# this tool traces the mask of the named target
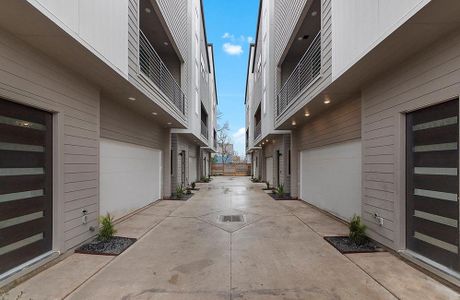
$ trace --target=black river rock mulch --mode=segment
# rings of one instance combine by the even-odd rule
[[[83,245],[75,250],[75,253],[89,254],[98,255],[103,255],[116,256],[120,254],[133,244],[136,240],[135,238],[131,238],[114,236],[113,238],[105,242],[97,240],[97,239]]]
[[[182,201],[186,201],[191,198],[194,194],[193,193],[191,194],[186,195],[188,194],[186,194],[180,197],[175,196],[177,195],[173,195],[170,197],[164,197],[163,200],[171,200]]]
[[[273,193],[268,193],[269,196],[276,200],[299,200],[295,197],[293,197],[289,194],[280,195]]]
[[[382,252],[385,251],[384,249],[372,241],[370,240],[366,243],[362,245],[358,245],[351,241],[349,237],[345,236],[328,236],[323,238],[343,254],[356,253]]]

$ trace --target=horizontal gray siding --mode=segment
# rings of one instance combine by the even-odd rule
[[[345,142],[351,140],[357,139],[361,137],[361,99],[358,97],[338,104],[334,107],[332,107],[310,121],[300,129],[293,131],[293,137],[300,152],[301,151],[321,147],[333,144]]]
[[[357,97],[345,101],[334,106],[324,112],[311,120],[304,126],[296,130],[292,131],[291,140],[291,194],[298,197],[300,172],[299,168],[300,164],[300,153],[301,151],[354,140],[361,138],[361,99]]]
[[[132,111],[127,107],[103,97],[101,100],[101,114],[100,118],[101,132],[101,137],[134,144],[161,150],[165,145],[164,141],[166,140],[169,134],[169,129],[162,127],[151,119],[147,119]]]
[[[404,151],[405,147],[403,139],[405,126],[403,117],[405,112],[410,111],[458,97],[460,90],[460,31],[450,36],[443,38],[435,44],[381,77],[363,90],[363,118],[362,122],[363,134],[363,217],[369,228],[371,236],[386,245],[394,248],[398,248],[404,245],[404,223],[400,215],[404,215],[405,199],[404,174],[402,174],[405,162]],[[375,211],[385,218],[383,227],[379,227],[372,216]]]
[[[279,126],[326,88],[331,83],[332,75],[332,0],[321,0],[321,77],[308,88],[301,92],[288,108],[285,112],[276,117],[275,124],[275,128]],[[282,54],[288,42],[288,38],[283,37],[283,30],[292,30],[290,31],[285,31],[284,35],[287,36],[286,32],[290,32],[292,34],[293,27],[290,25],[292,21],[286,23],[284,27],[278,24],[278,23],[282,24],[282,21],[278,21],[276,26],[281,28],[276,30],[277,34],[274,41],[278,41],[275,48],[275,53],[281,53],[275,62],[278,65]],[[275,19],[283,18],[281,7],[275,10]],[[280,83],[281,78],[277,78],[275,87],[278,87],[275,91],[275,98],[278,93],[278,88],[281,88]],[[300,17],[300,12],[296,13],[296,16],[298,14]],[[291,15],[288,20],[293,17]],[[279,76],[279,72],[275,72]],[[291,1],[286,1],[292,4]],[[273,107],[274,111],[276,106]],[[306,2],[305,0],[300,2]],[[301,9],[302,11],[304,4]]]
[[[54,193],[55,203],[55,217],[58,233],[53,237],[61,246],[64,251],[78,244],[94,235],[89,230],[90,225],[97,228],[97,217],[99,213],[98,200],[99,188],[98,184],[99,126],[99,91],[84,80],[62,68],[51,60],[5,32],[0,31],[0,96],[20,103],[56,113],[54,139],[59,155],[54,156],[55,166],[54,183],[57,192]],[[81,209],[86,209],[89,214],[89,222],[85,225],[81,224]]]

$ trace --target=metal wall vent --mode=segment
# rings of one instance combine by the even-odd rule
[[[225,223],[230,222],[244,222],[244,216],[242,215],[220,215],[218,219],[220,223],[221,222]]]

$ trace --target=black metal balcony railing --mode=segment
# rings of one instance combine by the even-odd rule
[[[206,124],[202,121],[201,122],[201,135],[207,139],[208,139],[208,128]]]
[[[316,78],[320,75],[321,65],[321,32],[319,32],[310,45],[291,74],[282,87],[277,96],[276,115],[278,116],[285,111],[302,90],[306,87]]]
[[[214,141],[214,145],[213,143],[214,146],[214,149],[217,149],[217,141],[215,137]]]
[[[176,81],[164,63],[142,31],[140,29],[139,34],[139,57],[140,71],[145,75],[167,96],[174,106],[178,108],[181,113],[185,115],[186,107],[186,97],[180,86]]]
[[[261,122],[259,122],[254,128],[254,140],[255,140],[260,137],[261,133]]]

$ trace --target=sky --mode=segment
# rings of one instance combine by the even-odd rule
[[[206,26],[206,30],[208,42],[214,44],[216,74],[219,106],[218,107],[223,115],[219,122],[224,124],[227,120],[231,128],[229,134],[236,150],[240,156],[245,154],[245,116],[244,103],[246,80],[247,67],[250,43],[254,42],[257,22],[259,0],[203,0]]]

